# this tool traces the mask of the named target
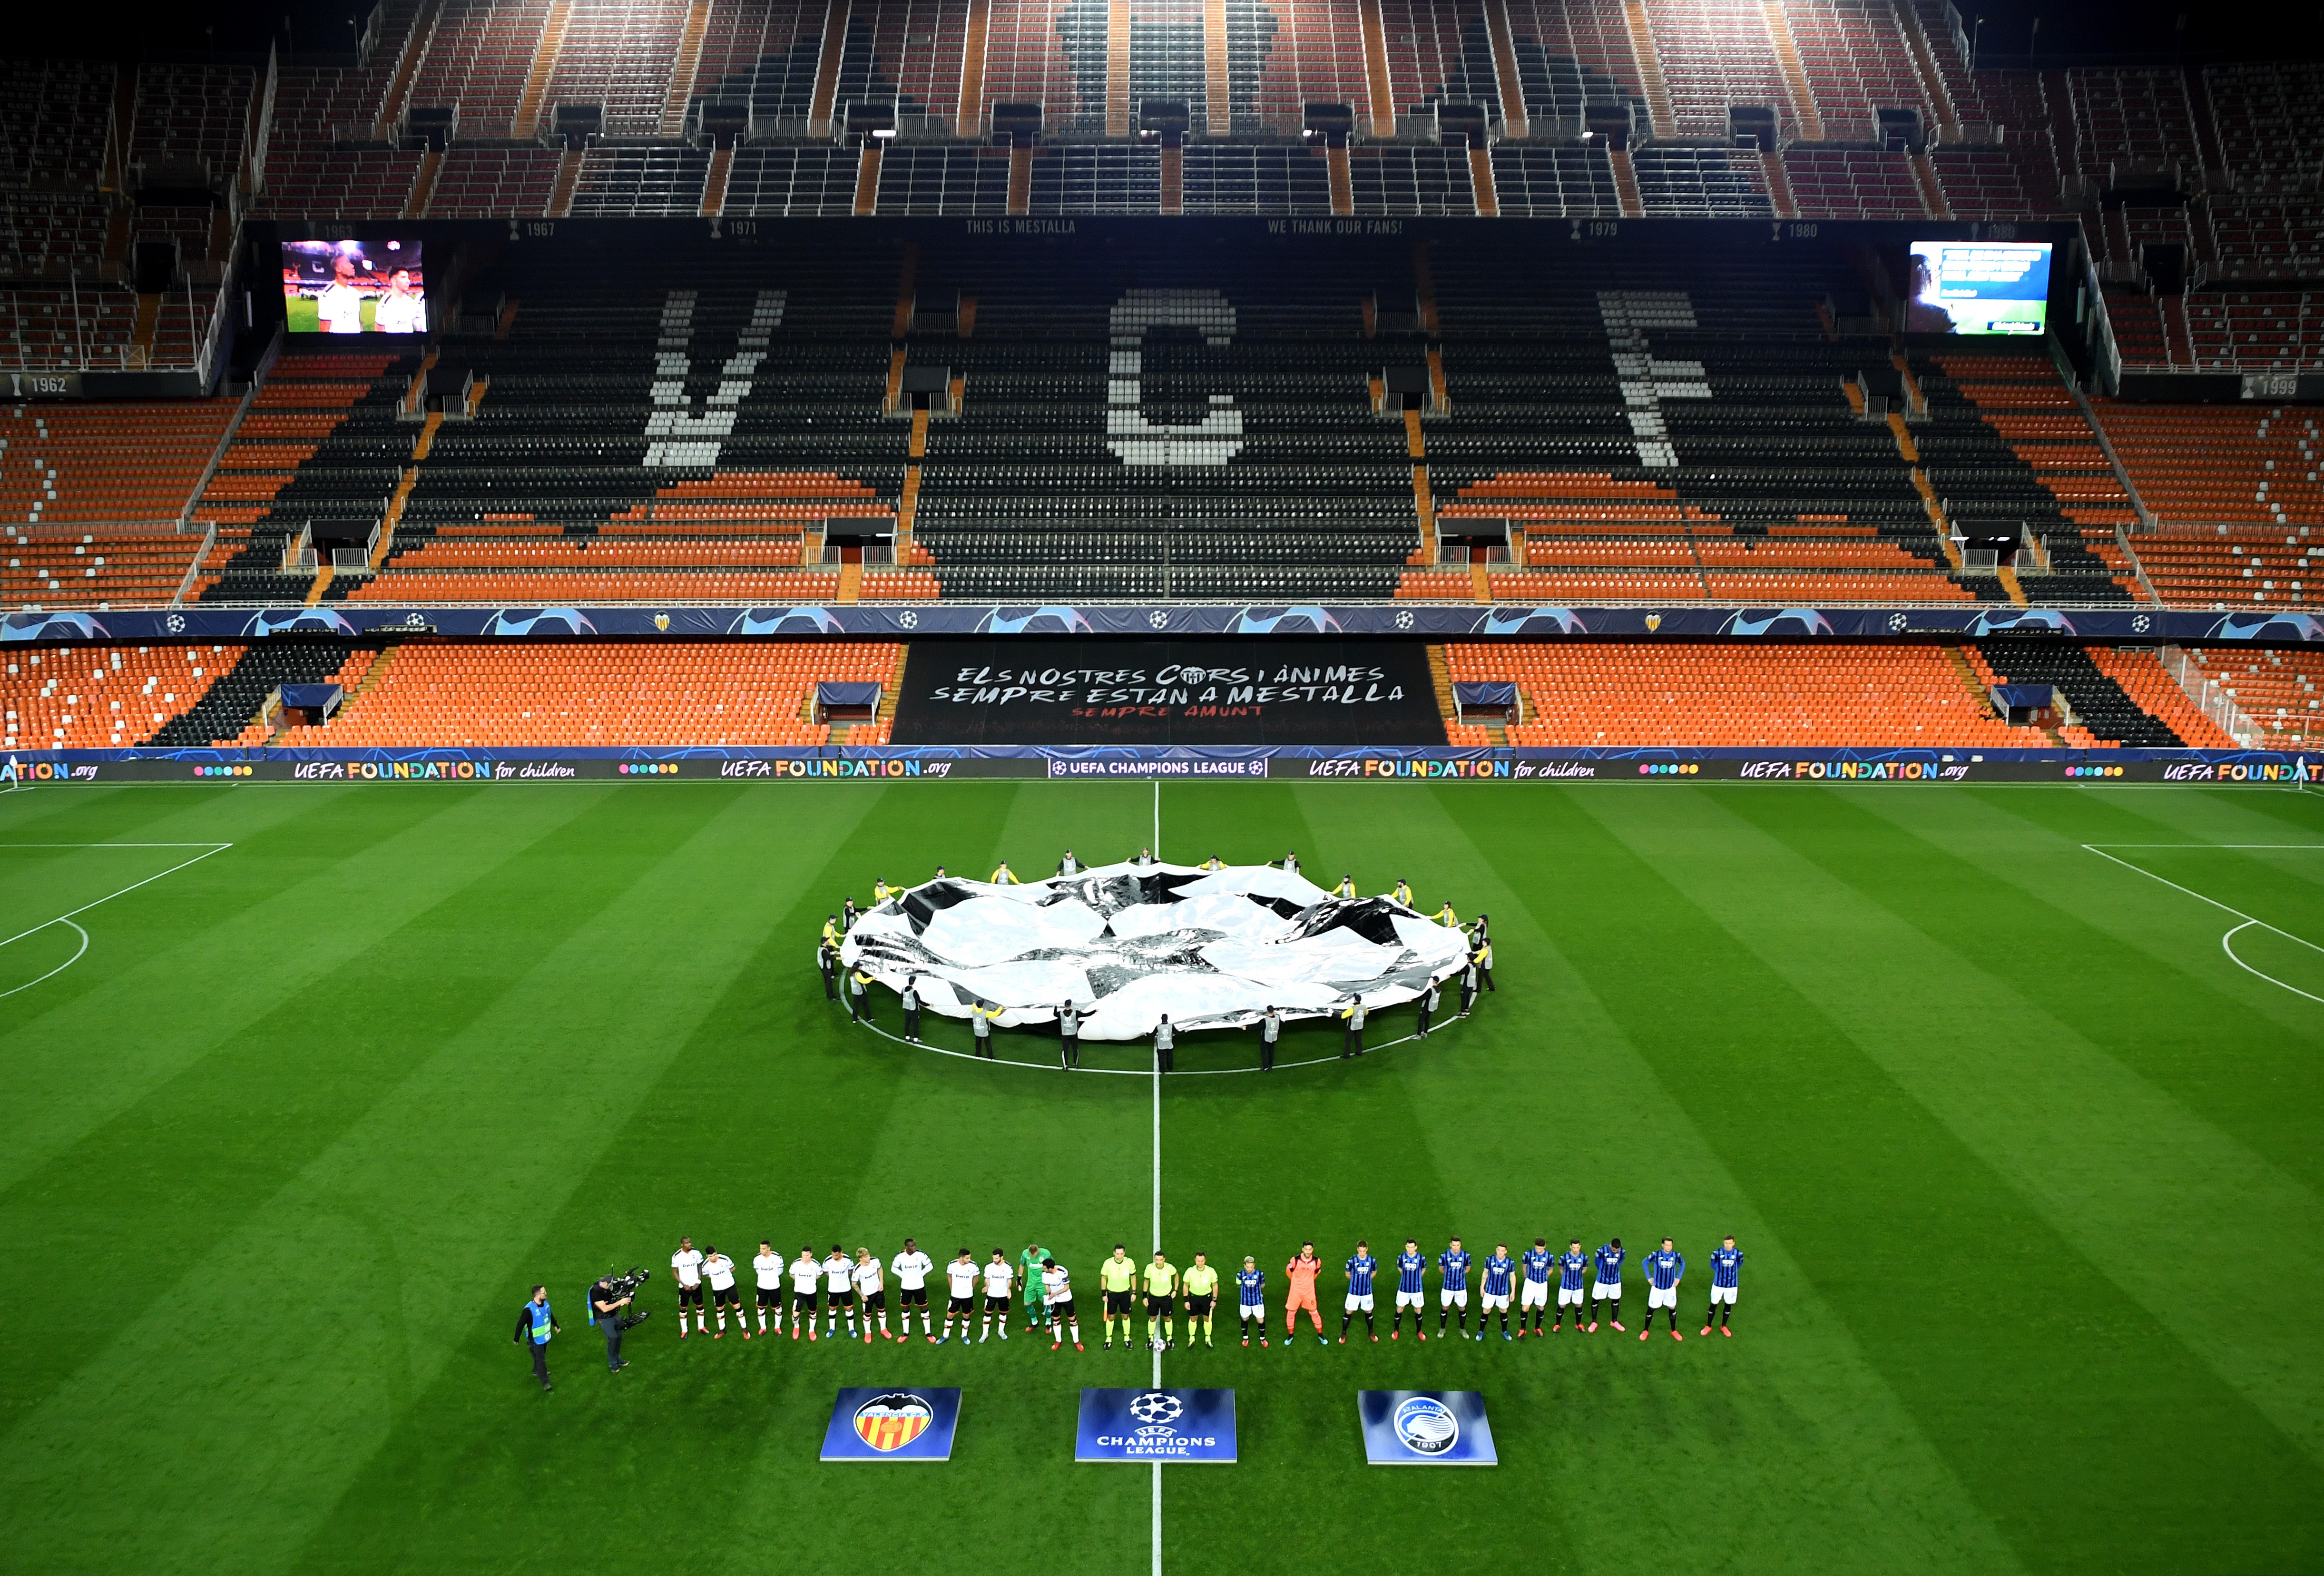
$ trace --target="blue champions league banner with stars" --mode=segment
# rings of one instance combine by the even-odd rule
[[[824,1461],[940,1461],[949,1460],[958,1421],[961,1392],[958,1387],[844,1387],[837,1393],[820,1457]]]
[[[1168,1389],[1084,1388],[1081,1396],[1074,1459],[1078,1461],[1232,1463],[1237,1460],[1234,1391],[1231,1389]]]
[[[196,604],[168,608],[24,610],[0,615],[0,643],[137,642],[180,640],[248,641],[273,637],[360,639],[422,634],[486,641],[846,638],[893,640],[1082,636],[1303,638],[1370,636],[1475,640],[1508,639],[1954,640],[2005,635],[2114,642],[2299,646],[2324,643],[2324,617],[2292,608],[2021,607],[2003,603],[1821,607],[1694,604],[1669,606],[1406,602],[1323,605],[1195,604],[1010,606],[964,603],[770,605],[548,606],[325,604],[259,608]]]
[[[1481,1393],[1467,1391],[1360,1390],[1359,1412],[1369,1464],[1497,1466],[1498,1459]]]

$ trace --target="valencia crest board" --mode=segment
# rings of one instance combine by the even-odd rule
[[[961,1391],[956,1387],[847,1387],[837,1392],[820,1459],[826,1461],[942,1461],[950,1458],[959,1415]]]

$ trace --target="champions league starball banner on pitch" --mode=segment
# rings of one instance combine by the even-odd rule
[[[918,1387],[907,1388],[844,1387],[837,1393],[820,1457],[825,1461],[940,1461],[949,1460],[958,1421],[961,1390],[957,1387]]]
[[[1074,1460],[1088,1462],[1233,1463],[1237,1459],[1234,1392],[1231,1389],[1092,1388],[1082,1389]]]
[[[1360,1390],[1359,1414],[1369,1464],[1497,1466],[1498,1458],[1481,1393],[1467,1391]]]

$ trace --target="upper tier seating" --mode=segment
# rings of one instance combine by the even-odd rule
[[[2072,168],[2105,182],[2117,165],[2158,168],[2181,163],[2200,171],[2202,162],[2193,109],[2181,72],[2171,69],[2077,68],[2064,73],[2073,141]]]
[[[659,134],[688,12],[687,0],[571,0],[555,62],[540,101],[540,118],[545,124],[556,104],[602,105],[606,134],[617,137],[650,137]],[[532,128],[519,127],[518,135],[528,134]]]
[[[2185,304],[2196,368],[2206,371],[2311,369],[2324,364],[2324,292],[2190,292]]]
[[[49,61],[0,60],[0,189],[12,192],[96,193],[99,184],[116,92],[116,67],[103,61]]]
[[[1905,155],[1858,151],[1818,150],[1810,146],[1794,146],[1784,151],[1784,166],[1801,216],[1814,217],[1853,217],[1915,219],[1926,217],[1925,206]]]
[[[369,150],[343,151],[295,147],[272,149],[267,161],[266,184],[259,198],[259,207],[265,216],[282,218],[339,217],[353,219],[388,219],[402,217],[410,201],[424,157],[416,152]]]
[[[1923,93],[1906,44],[1895,5],[1886,0],[1786,0],[1782,7],[1826,138],[1867,141],[1877,136],[1877,108],[1910,108],[1920,112],[1924,125],[1935,126],[1938,117]]]
[[[552,7],[552,0],[447,0],[439,11],[407,102],[417,106],[456,106],[459,128],[469,136],[485,139],[532,134],[533,127],[517,127],[516,117]]]
[[[2114,532],[2135,520],[2057,373],[2011,347],[1911,365],[1927,414],[1885,424],[1851,410],[1844,380],[1886,359],[1886,344],[1829,338],[1815,305],[1849,277],[1839,249],[1735,253],[1714,272],[1656,247],[1542,248],[1489,227],[1432,252],[1425,278],[1400,241],[1359,247],[1283,235],[1263,254],[1155,257],[1079,246],[925,245],[916,263],[916,308],[936,326],[897,342],[897,239],[868,229],[693,257],[592,248],[586,268],[543,267],[476,287],[516,302],[505,336],[448,336],[441,353],[475,374],[475,417],[423,422],[403,411],[416,367],[364,347],[302,353],[281,363],[197,512],[221,529],[197,589],[209,600],[780,602],[899,594],[934,580],[945,596],[999,601],[1433,596],[1771,604],[2126,600],[2137,578]],[[1960,574],[1932,507],[1950,525],[2029,530],[2049,560],[2015,576]],[[283,571],[283,548],[312,521],[317,546],[381,540],[372,568]],[[861,539],[905,539],[917,579],[869,584],[838,558]],[[1516,539],[1516,558],[1437,572],[1425,521],[1445,537]],[[949,367],[957,412],[914,419],[899,392],[907,367]],[[1410,418],[1374,383],[1401,366],[1443,392]],[[1116,337],[1112,316],[1150,299],[1179,306]],[[1440,353],[1413,336],[1422,304]]]
[[[2313,280],[2324,275],[2324,203],[2314,197],[2292,198],[2214,194],[2203,212],[2218,255],[2219,278],[2238,280]]]
[[[194,705],[211,682],[241,657],[242,646],[187,646],[15,649],[0,655],[0,750],[116,748],[138,745]]]
[[[1646,212],[1651,216],[1727,217],[1770,216],[1775,211],[1757,158],[1722,149],[1646,148],[1635,152],[1633,163]]]
[[[2200,71],[2218,142],[2237,192],[2247,194],[2313,189],[2313,181],[2324,169],[2324,148],[2319,148],[2314,129],[2324,123],[2324,66],[2314,61],[2282,60],[2246,63],[2207,65]]]
[[[2296,407],[2146,405],[2101,400],[2094,403],[2099,420],[2149,511],[2164,525],[2221,523],[2303,527],[2324,526],[2324,491],[2318,483],[2324,425],[2316,413]]]
[[[169,602],[180,587],[200,538],[178,532],[175,525],[234,411],[231,401],[160,404],[0,406],[0,608],[146,604]]]
[[[430,197],[427,215],[430,218],[482,217],[503,216],[535,217],[546,214],[558,174],[558,154],[549,149],[475,148],[456,145],[447,152]]]
[[[2047,570],[2022,570],[2016,577],[2027,599],[2040,603],[2107,604],[2136,598],[2135,573],[2116,539],[2116,528],[2135,524],[2136,515],[2055,367],[2043,358],[2003,351],[1986,355],[1949,355],[1914,366],[1930,407],[1930,422],[1912,430],[1932,488],[1956,527],[2018,526],[2042,544],[2050,561]]]
[[[1775,114],[1779,139],[1789,140],[1803,135],[1762,5],[1756,0],[1643,0],[1680,137],[1723,140],[1728,135],[1729,106],[1770,107]]]
[[[1510,21],[1513,51],[1526,115],[1545,130],[1582,131],[1588,105],[1631,105],[1638,125],[1647,125],[1649,115],[1635,48],[1621,0],[1509,0],[1505,8]],[[1470,68],[1471,87],[1491,68],[1489,36],[1483,41],[1484,56]],[[1478,45],[1469,44],[1472,59]]]
[[[896,683],[902,648],[892,643],[750,641],[661,643],[597,641],[536,647],[403,644],[362,669],[371,685],[325,725],[291,727],[279,741],[283,745],[355,747],[691,746],[808,746],[830,743],[833,729],[813,717],[814,687],[824,681]],[[849,731],[852,745],[885,742],[887,723],[881,721]]]
[[[251,121],[259,73],[240,65],[146,64],[137,67],[131,157],[135,161],[184,161],[207,166],[222,180],[235,177]]]
[[[805,133],[818,64],[825,7],[801,0],[712,0],[689,102],[696,106],[706,100],[749,104],[756,121],[770,132]]]
[[[419,429],[394,420],[417,367],[417,358],[378,354],[366,346],[361,352],[285,355],[281,358],[195,511],[196,523],[217,526],[217,539],[194,585],[199,600],[238,602],[299,602],[311,594],[316,576],[282,571],[285,545],[316,521],[356,540],[391,511]]]
[[[1955,220],[2009,219],[2043,214],[2062,205],[2037,198],[2023,162],[2013,151],[1970,148],[1938,148],[1929,156],[1949,208]]]

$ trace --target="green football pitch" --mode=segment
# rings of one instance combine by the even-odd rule
[[[677,1341],[667,1263],[681,1232],[747,1259],[758,1242],[1056,1250],[1093,1312],[1094,1263],[1119,1239],[1145,1253],[1158,1155],[1163,1246],[1273,1270],[1308,1236],[1335,1268],[1355,1241],[1624,1238],[1636,1252],[1667,1232],[1689,1256],[1677,1342],[1632,1334],[1340,1346],[1335,1279],[1323,1296],[1333,1343],[1171,1351],[1164,1382],[1238,1391],[1240,1463],[1162,1470],[1158,1558],[1170,1572],[1358,1569],[2280,1571],[2324,1568],[2324,799],[2292,790],[2014,786],[1343,784],[1170,785],[1157,795],[1162,853],[1250,862],[1296,847],[1313,874],[1491,913],[1499,991],[1429,1043],[1259,1076],[1085,1076],[945,1057],[854,1030],[824,1000],[810,954],[824,913],[887,880],[1127,855],[1152,834],[1148,785],[844,783],[76,787],[0,795],[0,1210],[12,1285],[0,1379],[0,1570],[49,1572],[891,1569],[1148,1572],[1155,1561],[1154,1470],[1072,1461],[1078,1387],[1146,1384],[1148,1354],[1068,1348]],[[1469,1471],[1368,1469],[1354,1417],[1360,1387],[1483,1391],[1501,1464]],[[963,1421],[945,1465],[825,1465],[817,1458],[835,1390],[844,1385],[959,1385]],[[592,1274],[636,1261],[656,1269],[626,1372],[609,1376],[581,1306]],[[510,1335],[530,1284],[549,1282],[565,1328],[544,1396]],[[1748,1255],[1733,1339],[1700,1339],[1710,1249],[1730,1230]],[[1250,1036],[1181,1048],[1182,1069],[1254,1066]],[[1291,1033],[1285,1061],[1337,1050],[1318,1026]],[[1091,1067],[1143,1068],[1139,1048],[1091,1046]],[[1055,1042],[1003,1036],[1029,1062]]]

